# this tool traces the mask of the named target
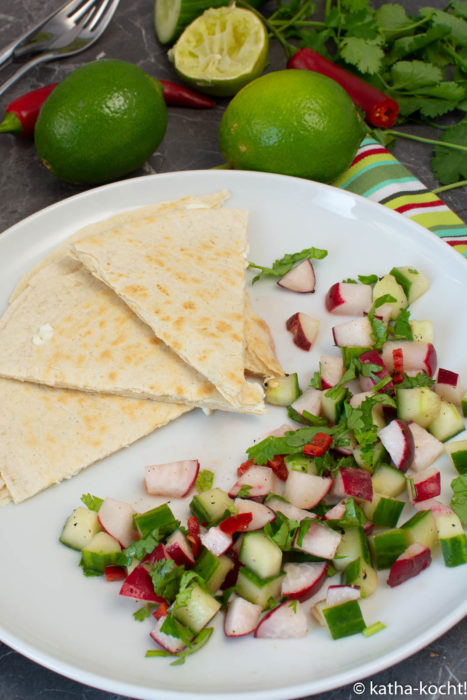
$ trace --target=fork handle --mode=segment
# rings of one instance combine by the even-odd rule
[[[4,82],[0,86],[0,96],[4,94],[8,89],[30,70],[36,66],[53,58],[55,56],[51,53],[43,53],[38,55],[29,61],[23,64]]]

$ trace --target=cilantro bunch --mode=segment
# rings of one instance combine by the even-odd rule
[[[401,3],[387,3],[375,8],[370,0],[326,0],[323,8],[308,0],[277,0],[277,9],[265,21],[270,31],[280,42],[289,57],[300,48],[310,48],[376,87],[399,103],[399,123],[424,123],[442,130],[438,140],[390,129],[372,131],[372,135],[387,147],[398,137],[429,143],[435,147],[432,165],[434,175],[443,186],[433,191],[437,192],[467,184],[467,0],[452,0],[442,9],[423,7],[415,14],[408,14]],[[446,128],[435,120],[446,115],[456,122]]]

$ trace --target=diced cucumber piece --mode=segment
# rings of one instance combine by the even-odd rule
[[[457,514],[453,513],[444,515],[435,515],[436,526],[441,549],[446,566],[453,567],[467,563],[467,539],[463,529],[462,523]]]
[[[282,579],[285,574],[282,571],[279,575],[265,579],[260,578],[250,569],[246,567],[242,567],[239,571],[236,586],[238,595],[239,595],[253,603],[259,605],[263,610],[267,608],[270,600],[279,598],[281,589]]]
[[[348,393],[346,387],[341,387],[336,398],[330,398],[324,391],[321,398],[321,415],[333,424],[337,423],[342,414],[345,401]]]
[[[399,419],[407,421],[413,421],[423,428],[427,428],[439,415],[441,408],[441,400],[438,394],[427,387],[412,387],[414,388],[396,389],[397,413]]]
[[[442,442],[443,442],[454,436],[465,429],[464,420],[456,406],[452,403],[441,400],[440,410],[438,416],[427,426],[427,430],[435,437]]]
[[[449,443],[445,446],[446,450],[450,457],[455,467],[459,474],[463,474],[467,473],[467,439],[463,439],[465,440],[460,440]]]
[[[396,300],[393,302],[388,302],[392,307],[391,319],[395,319],[399,316],[400,312],[408,306],[408,301],[403,288],[391,274],[387,274],[382,276],[376,283],[373,288],[373,301],[385,295],[390,295]]]
[[[288,470],[299,471],[311,474],[317,474],[317,469],[315,463],[313,459],[302,454],[303,453],[294,454],[285,456],[284,461]]]
[[[430,343],[434,343],[434,330],[433,323],[429,320],[411,320],[410,323],[410,327],[412,331],[413,340],[417,342]]]
[[[372,478],[373,489],[377,493],[390,498],[397,496],[404,492],[406,488],[406,482],[407,480],[405,474],[398,469],[390,465],[384,464],[380,464],[373,473]]]
[[[274,377],[267,380],[264,385],[265,391],[265,398],[266,402],[274,405],[287,406],[291,405],[301,394],[298,382],[298,373],[293,373],[282,377]]]
[[[219,7],[228,4],[227,0],[155,0],[154,7],[154,28],[159,42],[163,44],[171,44],[176,40],[187,26],[207,9],[211,7]]]
[[[196,634],[204,628],[220,609],[221,605],[210,593],[206,591],[199,585],[195,583],[183,592],[183,602],[178,603],[176,598],[173,610],[173,614],[180,623],[189,628],[192,632]],[[189,596],[186,595],[189,591]]]
[[[375,566],[378,570],[390,568],[396,559],[404,552],[407,547],[405,533],[399,529],[393,528],[371,535],[368,539],[373,561]]]
[[[445,564],[449,567],[454,567],[467,563],[467,539],[465,534],[463,534],[448,538],[439,540]]]
[[[366,627],[359,604],[357,600],[350,600],[332,607],[323,608],[322,612],[326,621],[327,626],[333,639],[337,639],[361,633]]]
[[[282,550],[263,533],[259,531],[255,531],[246,533],[243,538],[239,554],[239,558],[240,562],[249,568],[261,578],[270,578],[278,575],[281,569],[282,563]]]
[[[418,512],[402,525],[398,528],[403,531],[406,536],[408,546],[415,543],[421,544],[433,549],[437,541],[437,532],[435,519],[431,510],[427,510]]]
[[[215,593],[219,590],[227,575],[234,565],[234,561],[226,555],[215,556],[208,550],[203,548],[199,556],[193,569],[198,574],[204,579],[207,588],[211,593]]]
[[[467,417],[467,392],[466,392],[463,397],[461,401],[461,405],[462,413],[464,417]]]
[[[397,525],[398,520],[405,504],[401,501],[387,497],[374,491],[372,501],[362,503],[362,507],[365,514],[370,521],[376,525],[393,528]]]
[[[341,580],[342,584],[359,586],[360,588],[361,597],[364,598],[368,597],[376,591],[378,584],[378,578],[377,573],[371,565],[361,557],[350,563],[342,573],[341,576]]]
[[[429,288],[429,281],[424,275],[414,268],[403,266],[401,267],[393,267],[390,272],[390,273],[396,280],[403,289],[409,304],[410,304],[426,292]]]
[[[370,554],[366,536],[362,527],[358,526],[352,526],[343,528],[343,534],[334,558],[332,561],[336,570],[341,571],[347,567],[350,562],[360,558],[369,563],[370,561]]]
[[[103,573],[106,566],[115,565],[121,565],[127,561],[123,554],[120,544],[112,537],[107,533],[102,531],[97,533],[85,547],[81,551],[82,556],[81,561],[83,568]],[[123,555],[124,561],[122,560]]]
[[[161,536],[170,534],[177,529],[180,523],[174,516],[169,506],[165,503],[157,507],[148,511],[133,516],[134,526],[142,539],[155,530],[156,528]]]
[[[82,550],[101,529],[98,519],[97,512],[90,510],[83,505],[73,510],[73,511],[66,521],[59,539],[63,544],[76,550]]]
[[[231,512],[234,506],[234,502],[225,491],[216,487],[194,496],[190,504],[190,510],[197,518],[202,523],[211,524],[219,521],[224,516],[226,512]]]
[[[368,463],[368,455],[364,458],[364,453],[360,445],[357,445],[354,449],[352,454],[359,467],[371,472],[388,456],[382,442],[378,441],[374,445],[370,463]]]

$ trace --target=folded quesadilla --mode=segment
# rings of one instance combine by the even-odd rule
[[[244,339],[245,295],[245,277],[247,246],[247,213],[241,210],[219,208],[183,210],[165,215],[150,223],[135,223],[82,239],[72,244],[72,250],[93,275],[109,286],[155,334],[185,362],[206,378],[234,408],[240,409],[244,402],[245,345]],[[250,391],[254,388],[259,402],[262,396],[261,386],[250,384]]]

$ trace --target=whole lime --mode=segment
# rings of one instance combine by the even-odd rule
[[[306,70],[284,70],[266,74],[254,80],[237,93],[226,108],[219,127],[219,142],[221,151],[230,167],[240,169],[266,171],[306,178],[323,182],[331,182],[344,172],[352,161],[365,132],[364,124],[351,99],[341,86],[326,76]]]
[[[162,96],[162,85],[134,64],[118,59],[105,59],[86,64],[69,74],[53,91],[42,106],[35,128],[35,146],[41,161],[58,178],[76,184],[96,184],[114,180],[141,167],[161,142],[167,126],[167,109]]]

